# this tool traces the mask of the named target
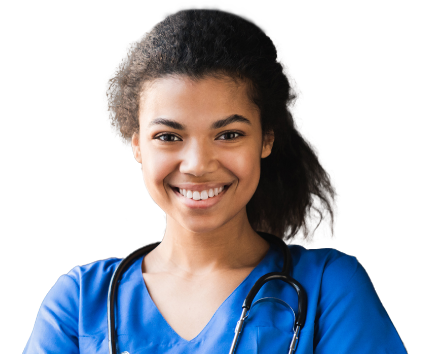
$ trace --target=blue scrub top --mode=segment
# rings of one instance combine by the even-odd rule
[[[321,249],[309,250],[293,244],[290,248],[292,256],[292,276],[305,288],[308,296],[308,309],[306,323],[301,332],[296,354],[386,353],[397,354],[406,353],[403,343],[378,297],[367,273],[355,258],[333,249]],[[190,341],[183,339],[170,327],[156,307],[147,291],[141,271],[142,258],[135,262],[124,274],[119,287],[116,315],[118,340],[118,353],[126,351],[130,354],[181,353],[228,353],[234,334],[234,330],[241,313],[243,300],[257,279],[268,272],[281,271],[283,263],[281,252],[272,245],[267,254],[259,264],[222,304],[202,331]],[[108,353],[107,296],[110,280],[121,259],[114,258],[76,267],[61,277],[49,292],[41,305],[32,334],[24,350],[24,354],[57,353],[67,354],[82,353],[89,354]],[[253,301],[263,298],[267,300],[254,304],[240,337],[236,353],[287,353],[292,336],[293,312],[297,310],[297,295],[290,286],[278,280],[267,283]],[[281,302],[274,299],[285,301],[291,309]]]

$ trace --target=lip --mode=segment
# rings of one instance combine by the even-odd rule
[[[178,187],[174,186],[170,186],[170,187],[174,193],[180,200],[183,204],[192,209],[207,209],[215,205],[220,202],[225,194],[228,190],[231,184],[215,184],[219,187],[214,187],[215,188],[222,187],[220,186],[225,186],[224,190],[216,196],[203,200],[196,201],[190,198],[185,197],[179,192]],[[204,189],[193,189],[194,191],[198,191],[207,190],[207,185],[204,185]],[[185,187],[181,187],[181,184],[179,188],[187,189]],[[190,185],[188,185],[188,188],[191,189]],[[194,187],[196,185],[191,185]]]

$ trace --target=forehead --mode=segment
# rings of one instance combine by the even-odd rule
[[[258,107],[248,98],[248,84],[241,80],[235,80],[231,78],[218,78],[210,76],[200,79],[194,80],[186,76],[171,76],[154,80],[144,85],[140,97],[140,108],[139,117],[141,126],[147,125],[152,118],[165,117],[177,118],[187,120],[192,119],[195,123],[200,120],[208,121],[232,114],[240,114],[246,116],[254,117],[258,116]]]

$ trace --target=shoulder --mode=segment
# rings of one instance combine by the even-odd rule
[[[299,245],[288,245],[293,258],[293,263],[296,264],[299,262],[329,265],[337,261],[348,262],[353,263],[357,260],[355,257],[347,254],[338,250],[331,248],[309,249]]]
[[[122,259],[116,258],[109,258],[107,259],[95,261],[85,265],[81,265],[77,266],[72,269],[66,274],[64,276],[69,278],[75,282],[79,286],[83,284],[88,281],[93,282],[102,282],[110,279],[121,260]]]
[[[61,275],[46,296],[42,305],[50,307],[64,306],[67,302],[67,307],[79,307],[82,303],[82,299],[97,298],[101,294],[107,294],[110,280],[121,259],[115,258],[108,258],[110,259],[100,260],[84,265],[75,267],[65,274]]]
[[[67,316],[62,317],[73,320],[69,323],[74,323],[74,328],[80,321],[80,324],[84,323],[86,318],[90,318],[95,323],[94,312],[103,313],[107,299],[110,280],[121,259],[115,258],[103,259],[88,264],[75,267],[66,274],[62,275],[48,293],[42,305],[41,310],[45,309],[53,314],[58,312],[58,308],[67,312]]]
[[[312,294],[316,294],[318,304],[335,302],[344,295],[348,296],[352,293],[356,296],[366,295],[377,298],[374,288],[367,273],[356,257],[347,254],[337,250],[328,248],[320,249],[307,249],[301,246],[295,245],[291,245],[290,250],[292,255],[293,275],[298,281],[301,280],[302,285],[311,290]]]
[[[60,276],[57,281],[50,290],[43,301],[42,307],[53,308],[61,307],[62,308],[68,308],[71,312],[78,313],[77,309],[87,304],[96,302],[107,296],[110,280],[121,259],[115,258],[108,258],[110,259],[100,260],[84,265],[76,266],[67,273]]]

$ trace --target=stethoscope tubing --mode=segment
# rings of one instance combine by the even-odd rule
[[[107,311],[108,325],[109,347],[109,354],[117,354],[116,346],[117,347],[116,339],[115,327],[116,329],[115,320],[115,312],[114,310],[116,297],[118,288],[122,274],[130,267],[135,260],[144,255],[148,253],[158,246],[161,243],[159,242],[147,245],[135,251],[122,260],[119,265],[114,272],[109,285],[108,296],[108,306]]]
[[[235,329],[235,335],[229,353],[233,354],[238,343],[239,335],[241,333],[244,321],[255,297],[263,285],[272,280],[280,280],[285,282],[292,286],[296,291],[298,296],[298,310],[294,325],[294,335],[289,350],[289,354],[294,352],[297,345],[299,333],[305,322],[307,310],[307,295],[302,285],[296,280],[289,276],[291,265],[291,254],[288,247],[283,240],[275,236],[266,233],[258,232],[260,236],[269,242],[274,244],[281,249],[283,256],[283,267],[281,272],[275,272],[267,273],[257,280],[246,297],[242,306],[243,310],[240,318]],[[107,313],[108,322],[109,354],[117,354],[117,345],[115,315],[115,302],[120,281],[122,275],[133,263],[137,259],[148,253],[158,246],[161,242],[157,242],[143,247],[135,251],[122,260],[114,272],[109,285]]]
[[[239,320],[235,329],[235,334],[228,354],[234,354],[236,348],[238,344],[239,336],[242,330],[244,322],[247,317],[252,305],[253,300],[263,285],[272,280],[280,280],[285,282],[292,286],[296,290],[298,297],[298,308],[297,315],[295,318],[293,328],[294,334],[289,349],[288,354],[292,354],[296,349],[298,341],[298,337],[301,329],[305,324],[307,309],[307,295],[302,285],[294,279],[286,275],[282,272],[272,272],[266,274],[259,278],[250,290],[242,306],[243,309]]]

